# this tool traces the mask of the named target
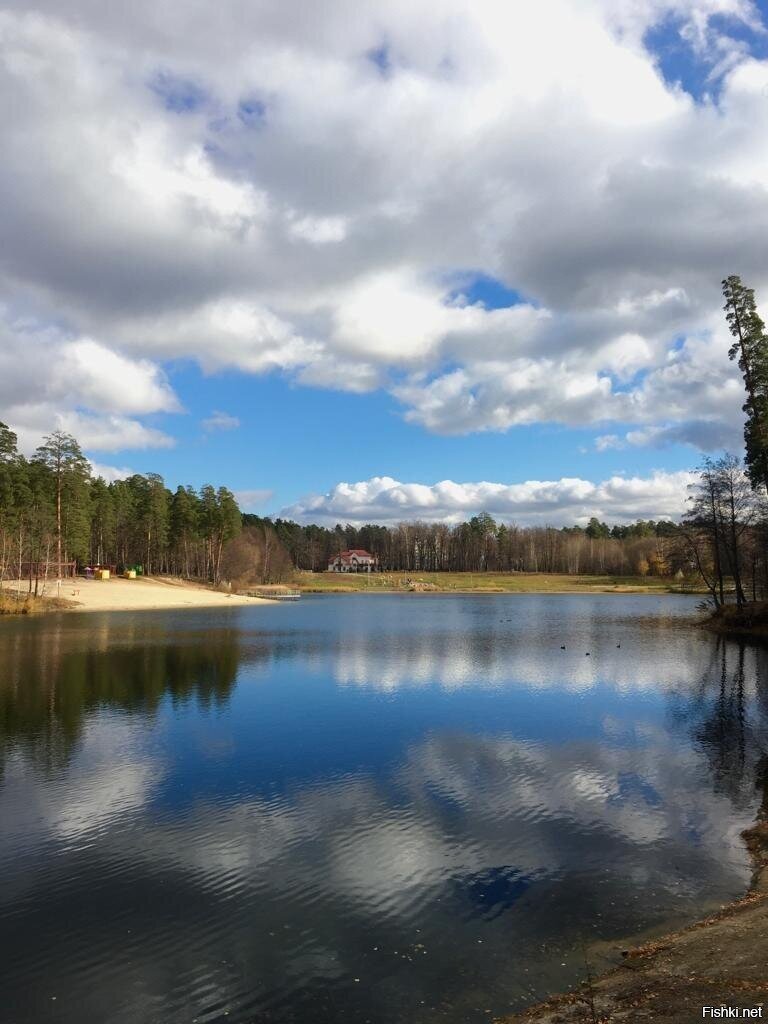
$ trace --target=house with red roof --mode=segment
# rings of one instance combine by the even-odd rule
[[[376,556],[363,549],[351,549],[340,552],[329,560],[328,571],[335,572],[369,572],[377,570],[378,562]]]

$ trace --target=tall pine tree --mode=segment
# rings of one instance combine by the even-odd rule
[[[35,461],[50,470],[54,488],[56,535],[57,575],[61,575],[63,563],[64,545],[71,546],[79,556],[87,545],[87,519],[86,514],[88,495],[85,485],[90,473],[88,462],[75,438],[67,433],[58,430],[44,438],[44,444],[36,449]]]
[[[744,431],[746,452],[745,459],[746,470],[753,488],[764,487],[768,492],[768,337],[765,331],[765,326],[757,311],[753,289],[745,287],[737,275],[731,275],[722,282],[726,316],[730,331],[735,340],[729,351],[730,360],[736,359],[743,375],[747,398],[743,408],[747,416]]]

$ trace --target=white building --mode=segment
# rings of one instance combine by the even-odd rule
[[[352,549],[341,552],[330,559],[328,565],[328,571],[335,572],[371,572],[377,568],[377,560],[375,556],[362,549]]]

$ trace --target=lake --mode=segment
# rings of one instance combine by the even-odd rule
[[[758,758],[768,736],[767,652],[723,642],[689,625],[698,599],[685,597],[548,595],[386,596],[304,597],[299,603],[209,611],[78,614],[0,621],[0,1020],[17,1022],[131,1022],[481,1022],[571,985],[605,965],[594,945],[690,921],[747,890],[752,870],[739,833],[752,823],[761,801]]]

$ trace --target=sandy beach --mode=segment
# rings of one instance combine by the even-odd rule
[[[55,583],[48,583],[45,594],[46,598],[62,597],[73,611],[120,611],[215,607],[273,603],[266,599],[221,593],[189,582],[164,578],[143,578],[132,580],[120,578],[100,581],[76,578],[63,581],[59,594]],[[17,589],[22,594],[27,594],[28,581],[5,582],[6,589]]]

